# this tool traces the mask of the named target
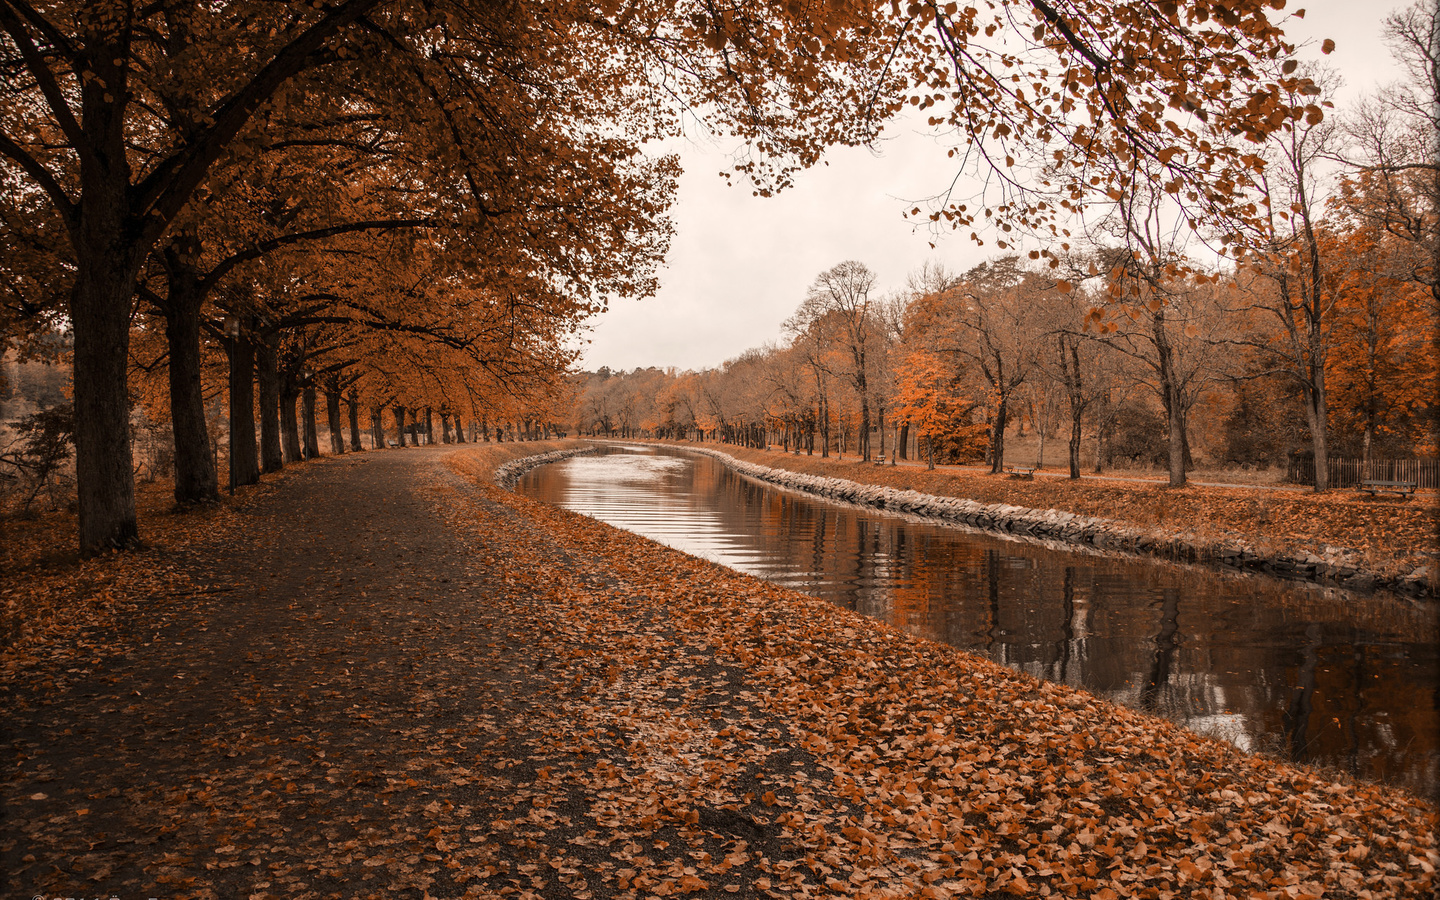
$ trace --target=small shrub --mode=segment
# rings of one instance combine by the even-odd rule
[[[35,500],[43,493],[48,495],[52,509],[68,493],[72,483],[67,471],[73,448],[73,407],[67,402],[26,416],[13,426],[17,439],[0,454],[0,462],[10,495],[19,505],[21,514],[27,514]]]

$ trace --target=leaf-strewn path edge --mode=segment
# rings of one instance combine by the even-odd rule
[[[744,448],[673,441],[650,442],[708,455],[748,476],[784,488],[851,504],[933,517],[984,530],[1185,562],[1198,562],[1367,591],[1378,588],[1429,601],[1440,597],[1440,555],[1433,544],[1440,513],[1433,491],[1409,500],[1363,496],[1353,490],[1339,489],[1322,494],[1192,485],[1176,490],[1165,485],[1092,480],[1076,484],[1056,479],[1031,481],[950,471],[875,465]]]
[[[214,521],[211,535],[152,551],[175,588],[111,602],[117,612],[14,660],[4,673],[7,760],[0,859],[5,895],[258,897],[1049,896],[1084,897],[1430,897],[1434,890],[1436,808],[1400,791],[1341,781],[1241,752],[1063,686],[1051,685],[496,487],[492,473],[509,458],[551,446],[387,450],[311,463]]]

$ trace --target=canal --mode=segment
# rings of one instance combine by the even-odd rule
[[[1160,715],[1243,748],[1392,784],[1432,798],[1440,794],[1440,668],[1435,607],[1385,595],[1368,596],[1265,577],[1073,551],[827,502],[771,487],[738,475],[710,457],[651,447],[617,447],[538,468],[522,478],[517,490],[716,562],[829,600],[921,636],[985,656],[1041,678],[1084,688],[1099,696]]]

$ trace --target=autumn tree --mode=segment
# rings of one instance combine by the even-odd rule
[[[827,90],[799,97],[853,67],[833,51],[775,54],[773,46],[799,46],[821,27],[803,16],[779,15],[785,27],[770,33],[769,47],[723,54],[732,28],[754,23],[678,18],[662,4],[617,19],[568,5],[496,7],[467,0],[423,4],[390,0],[344,0],[325,7],[242,2],[204,11],[185,3],[70,2],[38,8],[17,1],[0,4],[3,66],[17,77],[0,126],[0,151],[8,167],[47,196],[51,214],[63,223],[75,274],[67,309],[75,330],[76,434],[82,550],[129,545],[136,536],[124,399],[125,350],[131,297],[141,266],[224,158],[253,148],[284,105],[286,88],[304,74],[322,72],[332,92],[343,94],[350,85],[389,86],[399,128],[436,148],[431,158],[453,171],[482,223],[538,208],[488,205],[484,185],[467,178],[487,169],[503,177],[520,172],[526,157],[478,153],[472,138],[486,129],[523,134],[504,119],[507,113],[540,124],[571,148],[598,147],[598,153],[570,154],[567,177],[549,179],[550,187],[591,197],[614,196],[587,179],[633,165],[633,149],[642,139],[673,129],[669,112],[642,95],[681,88],[698,102],[715,101],[738,126],[759,138],[760,150],[812,162],[820,147],[854,132]],[[822,32],[830,41],[847,31],[831,17]],[[586,264],[604,257],[588,248],[569,257]],[[785,123],[834,121],[818,131]],[[771,115],[794,97],[793,115]],[[569,216],[557,215],[553,227],[570,225]],[[645,210],[654,223],[664,204]],[[562,34],[567,52],[551,52]]]
[[[1333,348],[1333,308],[1336,298],[1331,281],[1333,262],[1323,254],[1322,220],[1326,192],[1317,166],[1337,149],[1338,131],[1332,121],[1292,121],[1270,136],[1266,144],[1267,166],[1254,177],[1257,205],[1264,214],[1249,219],[1239,229],[1245,240],[1244,266],[1269,283],[1247,293],[1246,298],[1270,325],[1252,345],[1270,353],[1278,369],[1301,389],[1316,464],[1315,490],[1328,487],[1328,400],[1326,382],[1328,356]],[[1323,82],[1334,76],[1321,76]]]
[[[1070,479],[1080,479],[1080,455],[1087,413],[1094,409],[1115,386],[1114,367],[1107,364],[1105,346],[1085,331],[1089,311],[1104,301],[1081,287],[1064,292],[1052,287],[1039,293],[1036,299],[1044,320],[1042,343],[1036,354],[1037,366],[1045,378],[1062,388],[1069,416],[1068,464]],[[1079,285],[1084,278],[1072,275],[1071,284]]]
[[[976,452],[984,450],[986,428],[983,423],[976,425],[968,420],[976,404],[968,401],[960,384],[961,376],[952,359],[924,349],[914,349],[907,353],[896,374],[895,414],[905,420],[914,429],[925,450],[928,469],[935,469],[937,452],[944,446],[946,461],[963,461]]]
[[[831,401],[836,365],[832,351],[834,344],[832,328],[836,321],[829,317],[802,317],[797,314],[786,320],[783,327],[791,348],[801,359],[809,377],[814,408],[813,424],[820,432],[822,458],[829,458],[831,443]]]
[[[1385,35],[1408,77],[1384,87],[1349,110],[1343,124],[1349,143],[1343,155],[1351,170],[1341,184],[1340,193],[1352,218],[1363,220],[1384,231],[1409,250],[1401,256],[1392,256],[1392,263],[1406,262],[1405,278],[1427,288],[1432,315],[1440,315],[1440,9],[1427,0],[1421,0],[1385,18]]]
[[[871,400],[871,385],[874,363],[870,357],[880,339],[876,313],[876,299],[871,296],[876,280],[876,274],[862,263],[852,260],[843,262],[820,274],[808,289],[806,297],[792,318],[790,328],[796,334],[817,328],[829,334],[842,350],[847,360],[842,372],[857,394],[860,408],[857,449],[863,461],[870,461]]]
[[[1358,228],[1337,230],[1334,247],[1328,249],[1338,261],[1333,285],[1336,295],[1334,338],[1337,351],[1329,359],[1330,415],[1338,442],[1368,462],[1378,447],[1385,447],[1390,455],[1407,455],[1413,452],[1434,453],[1440,424],[1440,378],[1433,320],[1429,314],[1428,291],[1409,277],[1409,245],[1371,222],[1365,222]]]
[[[970,361],[983,382],[988,398],[987,408],[991,427],[989,458],[992,474],[1004,470],[1005,433],[1011,419],[1013,399],[1017,391],[1034,372],[1043,323],[1033,294],[1043,286],[1037,275],[1026,271],[1019,257],[1007,256],[974,267],[959,278],[953,288],[920,302],[937,306],[930,317],[936,324],[936,347]]]

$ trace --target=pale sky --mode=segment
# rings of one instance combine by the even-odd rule
[[[947,233],[936,240],[923,220],[918,225],[902,217],[906,209],[944,189],[956,171],[943,144],[923,133],[923,118],[917,123],[892,122],[878,148],[841,148],[828,153],[824,163],[797,175],[795,185],[774,198],[758,198],[742,181],[729,188],[718,173],[728,167],[728,144],[688,144],[680,150],[684,170],[672,214],[676,229],[657,295],[642,301],[622,301],[595,319],[580,367],[630,369],[647,366],[699,369],[714,367],[752,347],[781,339],[781,323],[795,311],[815,276],[839,262],[855,258],[877,272],[880,293],[903,288],[907,275],[931,259],[960,272],[998,252],[990,235],[980,248],[964,233]],[[1300,57],[1319,60],[1319,42],[1328,36],[1337,44],[1326,60],[1346,81],[1336,99],[1338,109],[1360,94],[1401,76],[1380,33],[1385,16],[1410,4],[1407,0],[1315,0],[1305,5],[1306,17],[1286,24],[1293,40],[1313,42]]]

